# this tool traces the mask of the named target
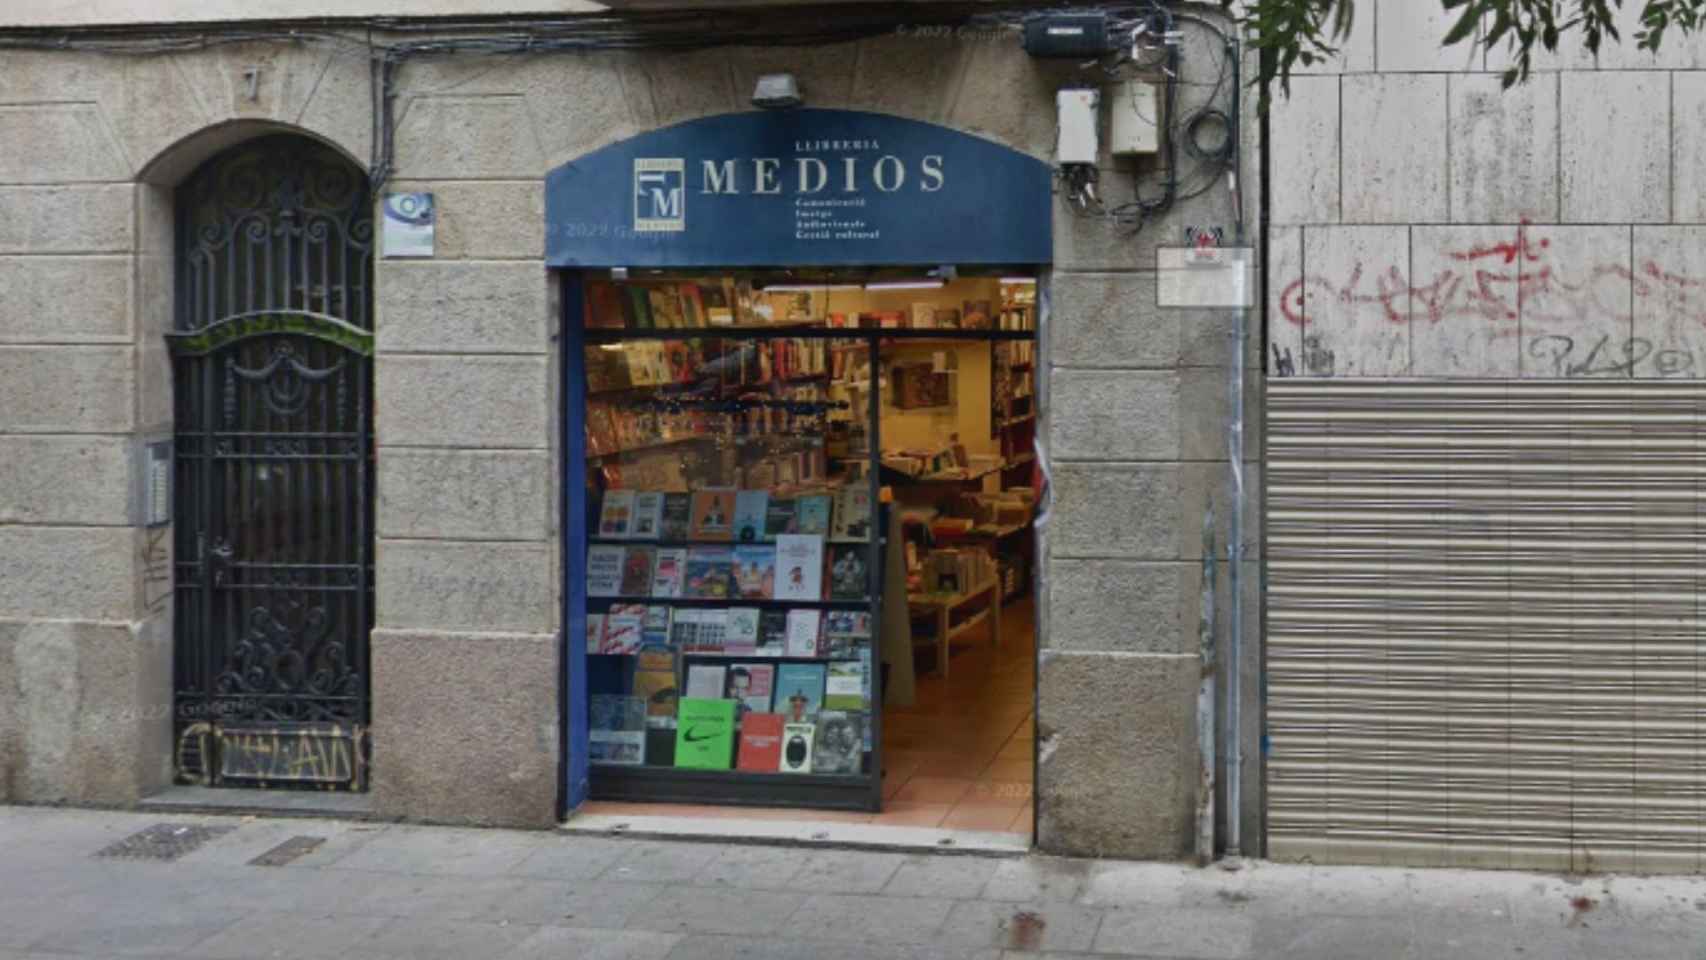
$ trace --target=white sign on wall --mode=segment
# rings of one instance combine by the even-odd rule
[[[383,214],[382,237],[383,255],[387,258],[431,258],[434,254],[434,235],[436,212],[433,193],[396,193],[385,195],[382,206]]]
[[[1157,307],[1217,308],[1252,308],[1255,284],[1253,247],[1224,247],[1200,245],[1157,248]]]

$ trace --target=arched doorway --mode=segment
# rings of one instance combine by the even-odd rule
[[[176,189],[175,330],[167,336],[173,357],[176,471],[175,690],[176,769],[181,780],[214,785],[256,784],[359,788],[364,785],[363,736],[369,717],[369,636],[373,622],[372,297],[372,210],[364,173],[331,148],[297,135],[271,135],[245,142],[206,161]]]

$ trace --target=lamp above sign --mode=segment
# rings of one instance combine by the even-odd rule
[[[653,131],[599,150],[550,172],[546,188],[548,265],[559,267],[660,267],[1046,263],[1052,259],[1051,170],[1044,162],[987,140],[926,123],[864,112],[803,109],[713,116]]]

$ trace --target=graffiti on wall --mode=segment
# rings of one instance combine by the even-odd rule
[[[1504,359],[1510,373],[1541,377],[1693,377],[1706,375],[1706,279],[1643,257],[1631,270],[1628,259],[1559,257],[1551,240],[1518,226],[1509,240],[1457,249],[1415,252],[1416,260],[1431,260],[1436,267],[1416,269],[1355,259],[1339,277],[1310,271],[1283,287],[1276,308],[1285,325],[1302,335],[1297,353],[1277,334],[1272,367],[1275,376],[1412,372],[1418,375],[1447,375],[1495,368],[1485,351]]]

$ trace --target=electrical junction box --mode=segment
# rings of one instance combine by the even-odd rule
[[[1069,58],[1082,59],[1099,57],[1113,50],[1108,30],[1108,16],[1099,10],[1077,13],[1068,12],[1039,14],[1026,19],[1024,25],[1023,48],[1033,58]]]
[[[1159,151],[1162,119],[1159,106],[1160,101],[1155,84],[1147,80],[1123,80],[1112,85],[1108,92],[1108,105],[1110,117],[1110,152],[1116,156],[1152,155]]]
[[[1096,165],[1098,158],[1098,142],[1099,90],[1084,88],[1070,88],[1057,91],[1058,131],[1056,162],[1061,165]]]

